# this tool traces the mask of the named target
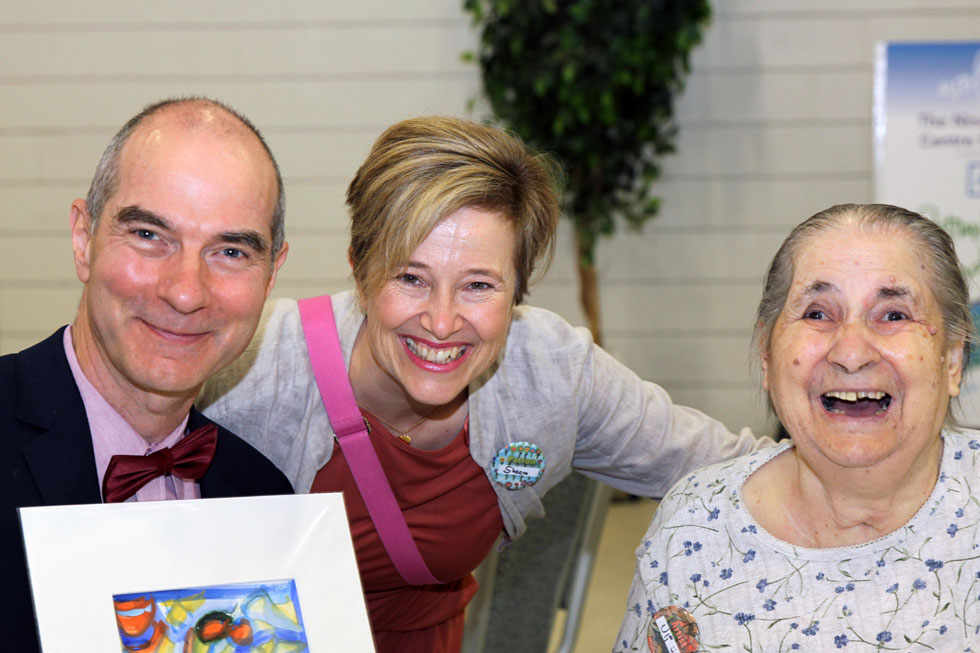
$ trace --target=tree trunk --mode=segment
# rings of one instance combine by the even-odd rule
[[[596,344],[602,345],[602,341],[597,273],[593,261],[592,252],[584,251],[585,246],[576,228],[575,237],[577,266],[579,277],[580,302],[586,317],[587,323]]]

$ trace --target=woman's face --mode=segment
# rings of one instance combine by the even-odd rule
[[[961,341],[947,348],[940,309],[929,286],[921,256],[901,230],[861,229],[847,222],[836,229],[816,236],[797,253],[791,289],[773,330],[769,351],[762,359],[764,383],[778,415],[795,442],[799,455],[816,463],[849,468],[870,467],[888,460],[910,464],[936,446],[950,397],[959,393]]]
[[[516,236],[510,223],[491,212],[465,207],[451,214],[438,223],[401,269],[375,293],[361,302],[366,315],[364,335],[380,374],[376,383],[392,384],[391,391],[405,393],[416,402],[432,406],[447,404],[460,395],[472,380],[490,367],[504,348],[511,319],[516,283],[514,259]]]

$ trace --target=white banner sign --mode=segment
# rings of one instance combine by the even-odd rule
[[[972,308],[975,326],[980,315],[980,304],[977,300],[980,287],[980,41],[972,42],[898,42],[879,45],[875,75],[874,134],[876,201],[901,206],[927,215],[943,226],[955,240],[957,251],[971,279]],[[974,352],[965,375],[961,393],[961,419],[966,426],[980,426],[980,355]]]

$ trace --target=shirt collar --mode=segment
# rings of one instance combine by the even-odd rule
[[[71,324],[64,330],[63,343],[65,352],[75,382],[82,398],[91,434],[100,486],[107,467],[112,456],[117,454],[142,456],[175,444],[186,432],[189,414],[182,421],[166,438],[151,445],[113,408],[90,382],[81,369],[71,340]],[[138,500],[145,500],[140,495],[143,489],[136,496]]]

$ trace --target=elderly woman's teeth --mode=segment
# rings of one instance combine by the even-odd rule
[[[881,400],[886,396],[886,393],[881,392],[853,391],[846,392],[836,391],[825,393],[825,397],[834,398],[846,401],[854,402],[860,399]]]
[[[824,407],[828,412],[853,416],[866,416],[880,414],[887,410],[891,402],[891,396],[886,393],[878,391],[832,391],[821,395],[821,401]]]
[[[430,363],[447,364],[457,360],[465,351],[465,347],[457,346],[449,348],[434,349],[428,347],[409,338],[405,338],[406,342],[412,353]]]

